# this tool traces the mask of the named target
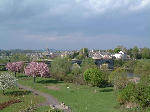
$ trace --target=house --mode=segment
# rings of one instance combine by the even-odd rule
[[[117,59],[121,59],[125,60],[129,58],[128,57],[127,54],[122,51],[118,52],[120,53],[116,53],[113,55],[111,55]]]

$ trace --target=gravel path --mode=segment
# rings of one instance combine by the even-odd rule
[[[47,100],[46,101],[42,103],[37,105],[38,106],[50,106],[50,105],[55,108],[62,110],[64,110],[64,112],[71,112],[71,110],[67,107],[69,106],[65,106],[61,105],[61,104],[56,98],[49,94],[44,93],[34,89],[27,86],[22,86],[24,85],[17,84],[19,88],[21,88],[32,92],[33,94],[42,96],[43,97]]]

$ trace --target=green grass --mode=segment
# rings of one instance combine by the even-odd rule
[[[10,89],[5,91],[5,95],[4,96],[1,90],[0,93],[0,103],[3,103],[8,101],[11,100],[16,99],[14,100],[18,99],[22,101],[21,103],[16,103],[11,105],[6,108],[5,108],[2,110],[0,110],[2,112],[18,112],[27,108],[32,105],[38,104],[44,101],[45,100],[44,98],[40,96],[36,96],[31,93],[30,91],[26,91],[18,89],[19,88],[13,88],[15,89]]]
[[[116,99],[115,93],[111,87],[107,88],[101,88],[85,86],[76,85],[59,81],[54,80],[49,78],[36,78],[36,83],[33,83],[33,78],[31,77],[24,77],[24,75],[20,74],[18,75],[19,83],[24,85],[29,86],[36,89],[41,91],[52,95],[56,97],[60,102],[64,102],[65,104],[70,106],[73,111],[74,112],[120,112],[120,110],[115,108],[118,105]],[[51,90],[44,86],[58,86],[56,87],[60,89],[58,90]],[[67,88],[68,87],[70,88]]]

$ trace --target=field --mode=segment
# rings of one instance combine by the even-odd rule
[[[42,91],[42,92],[50,94],[56,97],[60,102],[64,102],[65,104],[70,106],[73,111],[74,112],[113,112],[119,112],[119,110],[114,108],[117,106],[117,102],[115,96],[115,94],[112,88],[111,87],[107,88],[101,88],[85,86],[75,85],[70,83],[66,83],[59,81],[51,79],[43,78],[38,78],[37,77],[35,85],[33,82],[33,78],[31,77],[23,77],[25,76],[21,74],[17,77],[19,78],[19,83],[23,85],[29,86],[38,90]]]
[[[49,78],[42,78],[40,77],[36,78],[36,83],[33,83],[33,78],[31,77],[27,77],[23,74],[17,74],[18,83],[33,88],[42,92],[50,94],[57,98],[60,102],[64,102],[65,104],[70,106],[73,112],[120,112],[120,109],[116,107],[118,107],[118,105],[116,99],[115,93],[111,87],[103,88],[93,87],[82,85],[75,85],[70,83],[66,83]],[[24,95],[26,100],[22,103],[18,104],[15,104],[3,110],[5,112],[9,112],[10,109],[14,108],[14,112],[17,109],[25,108],[26,107],[31,103],[31,99],[34,98],[32,103],[34,104],[34,102],[37,103],[43,101],[43,98],[39,96],[36,96],[36,99],[34,94],[34,97],[33,94],[26,94],[28,95]],[[3,102],[8,99],[8,96],[5,96],[1,94],[0,98],[2,98],[1,102]],[[42,107],[38,109],[38,112],[46,111],[47,108],[48,110],[48,107]],[[15,108],[18,107],[20,108]]]

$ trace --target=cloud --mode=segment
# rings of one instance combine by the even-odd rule
[[[149,23],[150,17],[149,12],[150,4],[150,0],[0,0],[0,37],[1,41],[0,42],[0,46],[5,47],[5,43],[12,48],[11,44],[14,46],[20,45],[24,45],[21,47],[28,47],[30,42],[32,47],[33,48],[45,46],[45,43],[53,45],[49,47],[57,47],[57,48],[61,47],[65,48],[69,47],[70,48],[89,46],[90,47],[102,47],[102,48],[115,45],[120,43],[128,45],[128,43],[140,43],[136,41],[127,42],[126,39],[132,40],[136,40],[141,37],[140,42],[146,41],[146,42],[150,41],[148,37],[149,37],[150,21]],[[106,43],[109,43],[109,45],[105,46]],[[149,45],[148,43],[144,45]]]
[[[141,9],[150,7],[150,0],[140,0],[142,1],[138,3],[140,4],[133,6],[129,7],[129,9],[133,11],[137,11]]]
[[[103,13],[110,12],[118,10],[125,11],[131,11],[142,10],[144,8],[148,8],[149,5],[150,7],[150,0],[76,0],[77,3],[82,4],[82,6],[83,6],[87,9],[91,11],[93,13],[100,13],[98,14]]]

